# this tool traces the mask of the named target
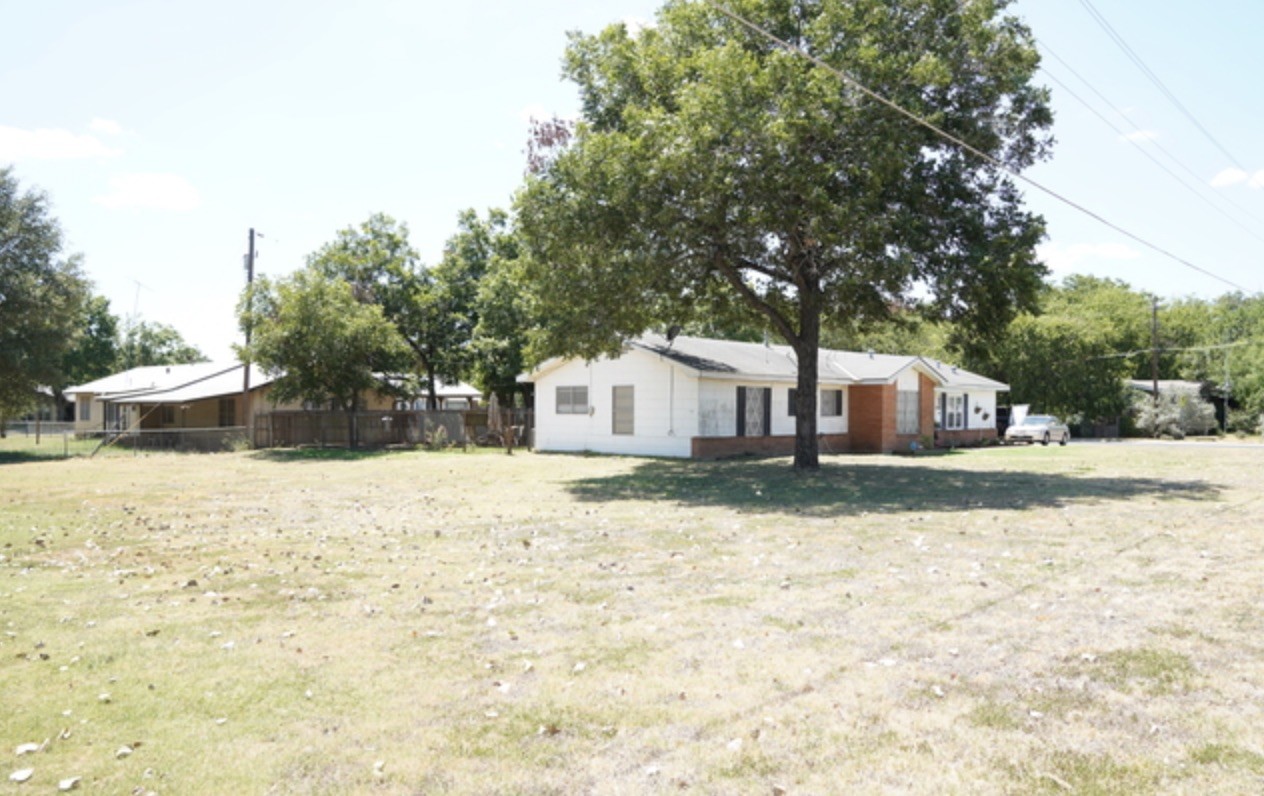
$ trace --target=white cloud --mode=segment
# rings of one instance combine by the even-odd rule
[[[1037,247],[1037,256],[1054,272],[1065,272],[1074,271],[1077,265],[1085,261],[1109,261],[1132,260],[1140,257],[1140,253],[1126,244],[1116,243],[1076,244],[1065,246],[1054,243],[1048,243]]]
[[[1139,143],[1147,141],[1157,140],[1159,137],[1159,132],[1151,130],[1135,130],[1137,131],[1120,136],[1121,140]]]
[[[1259,170],[1250,178],[1248,185],[1252,188],[1257,189],[1264,188],[1264,170]]]
[[[181,176],[169,173],[127,173],[112,177],[110,181],[111,190],[107,194],[93,198],[93,202],[112,209],[134,208],[177,212],[186,212],[197,208],[201,202],[199,193],[194,186]]]
[[[88,126],[91,131],[107,135],[120,135],[123,131],[122,126],[116,121],[97,117],[92,119]]]
[[[1247,172],[1234,168],[1228,168],[1223,170],[1213,177],[1210,184],[1214,187],[1225,187],[1237,184],[1246,181],[1249,176]]]
[[[93,136],[84,134],[78,134],[62,129],[40,129],[28,130],[0,125],[0,161],[45,160],[54,160],[115,157],[122,154],[121,150],[110,148]]]

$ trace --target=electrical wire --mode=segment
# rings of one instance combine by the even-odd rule
[[[1132,124],[1126,113],[1105,96],[1095,85],[1081,74],[1045,42],[1033,36],[1039,48],[1055,60],[1072,75],[1088,88],[1098,99],[1113,111],[1127,126]],[[1062,87],[1065,91],[1100,118],[1110,127],[1153,159],[1147,150],[1108,121],[1092,105],[1072,91],[1046,69],[1041,67],[1043,72]],[[1150,144],[1183,170],[1198,185],[1204,185],[1205,179],[1169,150],[1156,139],[1150,139]],[[1230,197],[1217,194],[1216,198],[1230,205],[1246,218],[1256,223],[1264,224],[1264,220],[1245,208]],[[1204,193],[1197,194],[1206,201]],[[1159,164],[1166,171],[1166,167]]]
[[[1081,3],[1099,25],[1134,64],[1197,129],[1238,168],[1243,171],[1247,170],[1204,126],[1149,67],[1096,8],[1090,0],[1080,0]]]
[[[790,43],[750,21],[715,0],[703,0],[706,4],[749,30],[770,40],[789,52],[805,59],[836,76],[869,98],[933,132],[937,135],[1088,217],[1143,246],[1188,268],[1245,293],[1252,293],[1248,289],[1171,252],[1110,221],[1097,213],[1010,167],[1000,161],[878,93],[844,71],[832,66],[798,46]]]
[[[1224,209],[1171,169],[1135,140],[1130,137],[1089,103],[1072,90],[1055,75],[1041,67],[1042,72],[1068,94],[1079,102],[1105,124],[1135,147],[1156,165],[1211,208],[1258,241],[1264,244],[1264,238],[1239,220],[1228,214]]]

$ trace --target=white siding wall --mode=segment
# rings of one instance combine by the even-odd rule
[[[535,411],[536,415],[535,446],[540,451],[586,451],[640,455],[687,457],[691,454],[691,438],[697,434],[698,381],[689,371],[649,353],[633,350],[617,360],[602,359],[592,363],[570,361],[541,377],[536,383]],[[634,434],[616,435],[612,433],[613,386],[634,387]],[[555,404],[558,386],[584,386],[588,388],[590,414],[557,414]]]
[[[992,391],[979,391],[977,392],[967,392],[968,400],[968,406],[966,412],[966,429],[984,429],[996,427],[996,393]],[[980,411],[976,411],[976,407],[980,407]],[[983,419],[986,414],[988,419]]]
[[[698,396],[699,404],[699,436],[710,437],[730,437],[736,435],[736,394],[738,386],[771,388],[771,435],[795,435],[795,419],[789,412],[789,385],[783,382],[774,383],[751,380],[730,381],[703,378],[700,382]],[[818,433],[846,433],[849,395],[844,385],[844,403],[842,417],[820,417],[820,402],[818,393]],[[826,385],[821,389],[836,389],[835,385]]]
[[[956,390],[944,391],[936,389],[935,398],[935,409],[936,417],[943,424],[943,419],[940,415],[942,404],[941,395],[954,396],[966,395],[966,407],[965,430],[973,430],[995,428],[996,422],[996,393],[992,391],[970,391]],[[963,430],[961,429],[947,429],[945,425],[945,430]],[[975,406],[980,407],[977,412]],[[988,419],[983,419],[986,414]]]
[[[920,382],[919,377],[919,372],[913,369],[909,368],[899,374],[897,391],[918,391]]]

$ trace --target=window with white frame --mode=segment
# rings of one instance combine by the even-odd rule
[[[920,392],[916,390],[898,390],[897,395],[897,434],[906,435],[918,434],[920,430],[919,416],[920,412]]]
[[[588,386],[558,386],[556,390],[556,414],[587,414],[589,406],[588,401]]]
[[[80,421],[91,421],[91,415],[92,401],[89,397],[88,399],[79,401],[78,405],[80,412]]]
[[[943,419],[943,427],[950,430],[965,429],[965,396],[958,394],[954,395],[950,394],[945,396],[945,415]]]

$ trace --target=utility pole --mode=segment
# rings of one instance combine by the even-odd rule
[[[246,428],[248,444],[253,447],[254,440],[253,436],[254,426],[251,410],[250,389],[250,376],[251,364],[249,354],[249,347],[251,343],[251,325],[248,316],[244,331],[247,355],[243,367],[243,385],[242,400],[243,424]],[[254,228],[249,228],[248,251],[244,259],[246,274],[247,300],[247,314],[252,308],[252,299],[249,292],[252,287],[254,276],[256,253],[256,232]]]
[[[1152,336],[1151,369],[1153,396],[1153,402],[1157,412],[1159,397],[1158,383],[1159,361],[1158,322],[1157,312],[1158,310],[1158,298],[1152,299]]]

